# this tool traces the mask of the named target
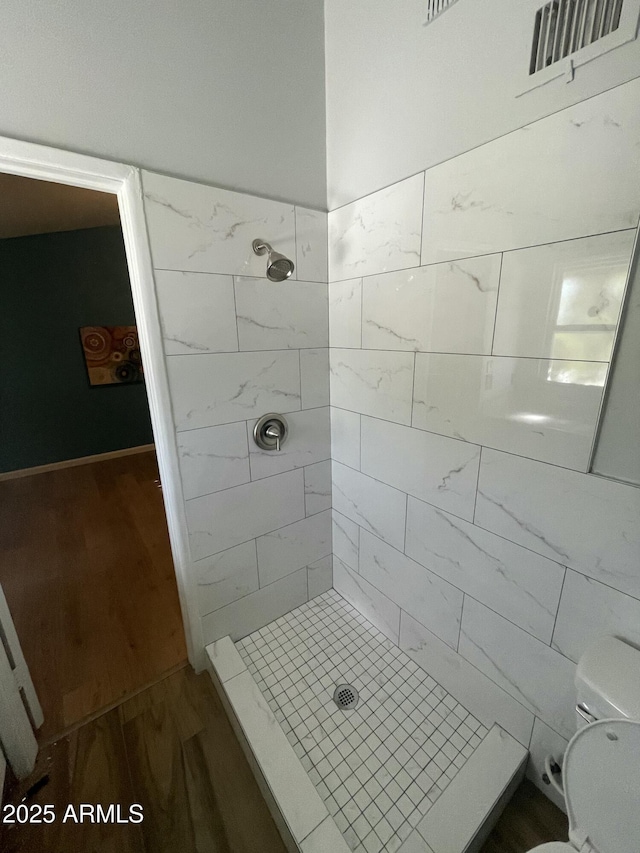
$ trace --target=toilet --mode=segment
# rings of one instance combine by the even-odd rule
[[[578,730],[569,743],[565,755],[563,769],[564,793],[569,823],[569,841],[540,844],[532,853],[640,853],[640,651],[613,637],[604,637],[592,646],[579,661],[575,679],[578,700],[576,707]]]

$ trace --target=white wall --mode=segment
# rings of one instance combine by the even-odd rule
[[[640,489],[588,474],[590,451],[640,211],[640,83],[640,78],[541,120],[329,213],[330,277],[329,296],[335,588],[379,626],[395,624],[395,641],[487,725],[496,721],[532,750],[532,776],[540,785],[541,761],[551,748],[559,758],[575,727],[574,665],[590,642],[606,633],[640,644]]]
[[[190,593],[197,601],[205,644],[229,634],[236,640],[332,587],[327,272],[327,215],[312,210],[146,172],[143,176],[144,199],[162,329],[190,547]],[[291,432],[280,453],[259,450],[251,436],[256,418],[273,411],[285,414]],[[266,280],[266,260],[253,254],[251,243],[257,237],[267,240],[296,262],[295,279],[279,283]]]
[[[408,0],[393,5],[386,0],[326,0],[327,128],[328,189],[329,209],[353,200],[495,138],[525,124],[637,76],[640,71],[640,41],[623,47],[577,71],[574,83],[560,81],[516,99],[527,75],[534,10],[542,5],[541,0],[462,0],[425,28],[426,0]]]
[[[326,206],[323,17],[323,0],[278,0],[269,4],[255,0],[116,0],[63,0],[41,3],[7,0],[2,5],[0,48],[2,83],[0,95],[0,131],[2,135],[87,153],[192,179],[321,208]]]

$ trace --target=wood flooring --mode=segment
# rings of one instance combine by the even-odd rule
[[[568,823],[566,815],[529,781],[525,779],[508,805],[482,849],[481,853],[525,853],[538,845],[552,841],[568,841]]]
[[[0,578],[44,713],[45,722],[38,735],[42,744],[130,693],[153,682],[186,661],[186,647],[155,455],[146,453],[0,482]]]
[[[49,781],[25,802],[29,804],[54,804],[57,818],[53,825],[0,826],[0,849],[5,853],[196,853],[287,853],[207,672],[197,676],[186,667],[41,751],[35,773],[9,793],[9,802],[19,803],[25,792],[47,773]],[[78,811],[79,804],[121,804],[121,815],[128,818],[130,804],[143,805],[143,823],[77,823],[61,821],[69,803]]]

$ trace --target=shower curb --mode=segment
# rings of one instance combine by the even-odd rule
[[[208,670],[276,824],[290,853],[352,853],[343,836],[286,737],[267,702],[229,636],[206,646]],[[501,727],[495,723],[460,771],[399,849],[397,853],[477,853],[512,795],[524,776],[528,751]]]

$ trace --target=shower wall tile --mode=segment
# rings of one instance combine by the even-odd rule
[[[292,523],[304,517],[304,493],[303,470],[298,470],[257,481],[187,501],[186,509],[192,560],[198,560]]]
[[[497,254],[370,277],[363,279],[362,306],[362,347],[372,349],[448,352],[489,354],[491,350],[500,275],[501,256]]]
[[[255,238],[267,240],[276,250],[292,259],[296,257],[294,206],[144,171],[142,175],[145,207],[154,268],[159,269],[211,272],[233,275],[264,276],[266,267],[266,257],[254,255],[252,243]]]
[[[331,387],[331,402],[335,406],[401,423],[409,424],[411,420],[411,391],[413,380],[414,357],[411,353],[340,349],[332,348],[330,365]]]
[[[406,613],[401,614],[400,646],[407,654],[460,702],[472,706],[477,717],[487,726],[497,722],[524,746],[528,746],[534,720],[533,714],[520,703],[421,624]]]
[[[335,558],[333,570],[334,582],[334,588],[377,628],[397,645],[399,641],[400,608],[362,577],[344,564],[339,558]]]
[[[333,507],[340,513],[362,527],[400,550],[404,548],[404,539],[406,508],[406,495],[399,491],[351,469],[335,461],[332,465],[333,477]]]
[[[635,646],[640,646],[640,600],[624,594],[579,573],[568,570],[562,594],[552,646],[567,657],[576,662],[588,647],[600,637],[607,635],[613,635]]]
[[[166,355],[193,354],[209,352],[233,352],[238,350],[233,283],[233,278],[229,276],[168,270],[157,270],[155,275],[157,296],[165,351]]]
[[[298,353],[293,351],[276,351],[267,353],[251,353],[187,355],[173,357],[167,360],[168,377],[174,412],[174,418],[177,430],[187,430],[247,419],[272,411],[292,412],[301,409],[300,384],[300,366]]]
[[[280,451],[265,451],[257,446],[253,438],[253,431],[256,420],[247,421],[245,440],[249,447],[251,478],[255,480],[330,459],[331,452],[329,407],[325,406],[321,408],[291,413],[286,415],[289,431],[288,436]]]
[[[360,432],[361,418],[360,414],[331,406],[331,426],[332,458],[337,461],[357,470],[360,470]]]
[[[202,623],[205,645],[228,635],[235,641],[262,627],[304,603],[308,600],[307,569],[303,568],[279,581],[258,590],[204,617]]]
[[[547,361],[531,359],[447,354],[431,354],[417,353],[416,360],[413,417],[413,427],[586,472],[588,467],[606,373],[606,365],[577,361]]]
[[[551,755],[562,766],[565,751],[568,745],[568,740],[559,735],[555,731],[536,717],[529,747],[530,754],[527,770],[527,777],[541,790],[562,810],[566,813],[566,804],[563,796],[550,785],[546,785],[541,777],[546,773],[545,764],[546,756]]]
[[[550,643],[553,631],[565,573],[564,567],[515,544],[414,498],[409,496],[407,512],[406,554],[466,593],[544,642]]]
[[[241,422],[193,430],[177,433],[177,444],[185,500],[197,497],[245,483],[250,481],[249,456],[245,423]]]
[[[326,592],[332,588],[333,584],[333,560],[331,554],[307,566],[308,588],[308,596],[310,600]]]
[[[637,568],[640,551],[640,489],[506,454],[484,449],[482,453],[475,523],[480,526],[540,554],[577,570],[618,590],[640,598],[640,573]]]
[[[259,582],[255,539],[214,555],[195,563],[199,612],[204,616],[259,589]]]
[[[421,263],[425,264],[559,241],[636,227],[640,210],[640,164],[638,150],[640,138],[640,114],[636,108],[640,97],[640,80],[636,80],[559,112],[427,170],[425,175],[424,216]],[[612,151],[616,153],[614,160],[609,159]]]
[[[423,190],[423,174],[421,173],[329,213],[329,260],[330,282],[419,265]]]
[[[426,618],[433,632],[454,649],[457,647],[462,608],[463,595],[461,591],[400,552],[366,531],[362,531],[360,539],[359,574],[407,613],[415,618]]]
[[[560,654],[476,601],[466,596],[458,651],[466,659],[545,722],[565,737],[571,737],[575,730],[575,688],[573,683],[575,664]]]
[[[332,515],[332,537],[333,553],[337,557],[348,567],[358,572],[359,567],[359,545],[360,527],[353,521],[334,509]]]
[[[362,278],[333,282],[328,285],[329,299],[329,330],[331,347],[352,348],[360,348],[362,341],[361,316],[362,312]]]
[[[471,520],[473,515],[480,452],[480,448],[475,445],[372,418],[362,417],[362,472],[388,485],[440,507],[461,517]]]
[[[306,515],[310,516],[331,508],[331,462],[328,458],[327,461],[320,462],[306,466],[304,470],[305,508]]]
[[[329,348],[320,349],[304,349],[299,351],[302,404],[302,409],[308,409],[329,406]]]
[[[304,281],[327,282],[328,278],[328,213],[296,206],[295,211],[296,245],[296,268],[297,278]]]
[[[257,538],[258,570],[261,588],[266,586],[297,570],[317,561],[331,553],[331,511],[327,510]]]
[[[493,353],[500,355],[546,358],[579,359],[589,361],[609,361],[636,231],[629,230],[504,253]]]
[[[328,343],[328,311],[326,283],[287,280],[283,282],[270,282],[265,277],[259,278],[235,277],[235,290],[239,346],[240,350],[256,351],[327,347]]]

